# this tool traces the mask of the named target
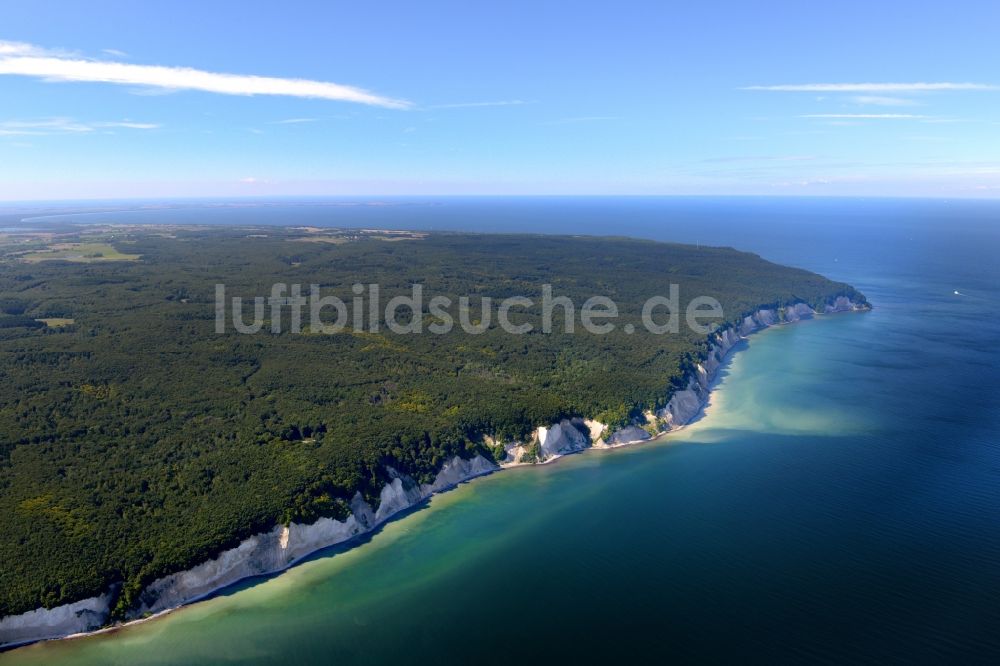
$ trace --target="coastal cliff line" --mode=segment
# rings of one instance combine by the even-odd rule
[[[682,378],[683,389],[674,391],[664,407],[648,411],[624,427],[612,431],[604,424],[580,417],[563,420],[535,430],[528,442],[495,443],[503,452],[496,463],[479,454],[467,460],[457,456],[445,462],[432,483],[422,484],[390,467],[386,470],[391,481],[383,487],[374,508],[356,493],[350,504],[350,514],[342,521],[324,517],[311,524],[278,524],[271,531],[251,536],[236,546],[194,567],[156,579],[140,592],[138,605],[127,613],[130,622],[163,613],[206,597],[241,580],[283,571],[316,551],[346,542],[372,531],[396,515],[463,482],[507,467],[547,462],[591,448],[612,448],[642,442],[685,426],[698,416],[708,399],[711,383],[728,354],[739,341],[758,330],[823,314],[871,309],[867,302],[856,302],[840,295],[818,312],[803,302],[780,308],[759,308],[736,324],[710,334],[707,356]],[[113,589],[101,595],[48,609],[42,608],[0,619],[0,648],[101,630],[107,624],[116,595]]]

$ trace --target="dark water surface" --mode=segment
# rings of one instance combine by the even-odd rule
[[[358,549],[319,557],[272,579],[260,580],[157,620],[98,637],[35,645],[0,655],[2,663],[144,664],[259,663],[460,663],[642,659],[740,662],[781,659],[814,662],[1000,662],[1000,204],[979,202],[732,199],[491,199],[393,200],[389,206],[276,206],[257,209],[203,209],[90,215],[86,221],[264,223],[628,235],[735,247],[851,282],[877,306],[871,313],[829,316],[756,334],[726,369],[704,419],[659,443],[574,456],[546,466],[513,470],[470,483],[389,525]]]

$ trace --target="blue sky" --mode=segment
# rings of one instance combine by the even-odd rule
[[[1000,197],[1000,2],[543,2],[203,2],[33,2],[5,3],[0,19],[0,200],[129,197],[426,194],[718,194]]]

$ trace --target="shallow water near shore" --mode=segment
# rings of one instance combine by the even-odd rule
[[[876,305],[871,313],[828,316],[755,334],[725,367],[704,418],[658,442],[567,457],[551,465],[510,470],[463,485],[389,524],[356,549],[326,553],[275,577],[244,582],[216,597],[157,619],[100,636],[44,643],[0,654],[1,663],[133,664],[292,663],[450,663],[651,658],[725,662],[788,659],[822,662],[994,660],[1000,651],[1000,398],[1000,300],[997,296],[1000,207],[910,203],[756,202],[741,209],[733,202],[661,204],[659,226],[645,209],[615,227],[614,233],[733,246],[851,282]],[[577,233],[600,233],[606,216],[576,218]],[[402,214],[385,226],[408,227]],[[624,220],[635,201],[618,210]]]

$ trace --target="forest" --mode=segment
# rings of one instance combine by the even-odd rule
[[[347,502],[358,490],[374,504],[390,466],[426,481],[453,455],[493,454],[483,437],[516,440],[564,416],[586,416],[620,427],[641,411],[663,405],[707,348],[705,336],[681,328],[680,334],[654,335],[640,325],[644,300],[679,283],[684,299],[707,294],[722,303],[725,327],[760,307],[805,302],[818,307],[841,295],[864,301],[851,286],[728,248],[698,247],[621,238],[439,233],[391,234],[371,231],[264,227],[81,226],[50,233],[0,237],[0,617],[62,604],[116,588],[119,618],[152,579],[190,567],[277,523],[346,516]],[[457,327],[446,335],[403,335],[346,328],[336,334],[262,330],[256,334],[215,333],[215,284],[225,284],[227,297],[268,295],[275,282],[312,285],[350,302],[352,284],[379,284],[383,303],[420,283],[429,295],[470,296],[474,313],[483,298],[529,297],[536,306],[517,309],[517,320],[537,325],[529,335],[510,335],[493,323],[476,336]],[[580,304],[595,294],[613,299],[621,314],[612,334],[541,332],[539,304],[544,283]],[[634,323],[635,334],[624,333],[623,323]],[[410,315],[434,320],[427,311]]]

